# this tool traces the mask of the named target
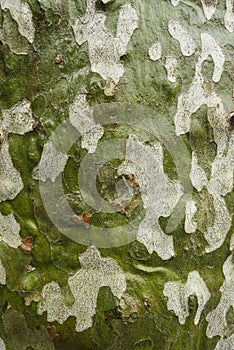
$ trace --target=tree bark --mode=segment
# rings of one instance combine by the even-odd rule
[[[14,350],[83,349],[89,350],[206,349],[234,349],[233,318],[234,269],[233,260],[234,235],[233,230],[234,193],[233,188],[234,152],[234,79],[233,40],[234,22],[233,1],[127,0],[0,0],[0,108],[0,349]]]

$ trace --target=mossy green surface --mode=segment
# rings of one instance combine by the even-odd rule
[[[30,101],[34,117],[38,124],[32,132],[22,136],[9,134],[9,149],[14,166],[19,172],[25,187],[15,199],[0,203],[0,210],[3,215],[13,213],[20,226],[20,235],[22,239],[33,236],[32,252],[28,255],[20,248],[14,249],[0,241],[0,257],[6,271],[6,286],[0,286],[0,335],[7,345],[7,350],[50,349],[42,346],[37,348],[23,342],[19,320],[24,319],[29,330],[27,334],[44,334],[48,326],[55,325],[59,337],[52,340],[56,350],[120,350],[146,350],[150,349],[191,350],[214,349],[219,337],[208,339],[206,335],[207,322],[204,317],[217,306],[220,296],[219,290],[224,280],[222,265],[230,253],[229,246],[231,234],[234,229],[234,224],[221,247],[207,255],[204,251],[206,244],[202,231],[214,223],[214,210],[212,197],[204,190],[198,193],[194,190],[193,195],[201,204],[196,215],[198,226],[196,233],[191,235],[184,232],[183,221],[173,233],[176,257],[167,261],[162,261],[156,253],[150,255],[144,246],[136,241],[124,246],[100,250],[102,256],[114,258],[126,274],[127,292],[139,306],[136,313],[130,307],[123,311],[109,289],[105,286],[99,290],[96,313],[93,319],[93,326],[80,334],[75,331],[75,318],[70,317],[63,324],[47,322],[46,315],[37,316],[37,301],[34,293],[40,293],[47,283],[55,281],[62,287],[66,288],[68,278],[81,267],[78,258],[87,248],[64,236],[55,228],[45,212],[40,195],[38,181],[32,177],[32,171],[39,161],[46,141],[58,125],[68,118],[70,105],[77,94],[87,92],[87,98],[90,105],[108,102],[126,102],[151,108],[164,116],[172,123],[179,95],[187,90],[191,84],[200,47],[200,31],[214,31],[228,52],[234,51],[230,36],[226,34],[220,18],[225,2],[220,0],[216,18],[208,24],[202,17],[201,2],[183,2],[180,7],[173,8],[170,1],[132,1],[140,16],[139,27],[132,36],[127,54],[120,58],[124,63],[125,73],[117,87],[114,97],[107,97],[104,93],[105,80],[96,73],[91,72],[89,58],[88,44],[77,45],[70,23],[85,13],[86,1],[47,1],[27,0],[32,11],[35,30],[34,44],[22,43],[28,50],[27,54],[14,54],[6,43],[0,42],[0,109],[8,109],[24,98]],[[212,295],[204,310],[198,327],[193,324],[197,306],[196,297],[189,301],[190,314],[184,325],[180,325],[176,316],[167,309],[163,289],[165,283],[172,280],[186,281],[189,271],[198,270]],[[86,154],[79,142],[69,150],[69,158],[63,176],[64,189],[68,196],[69,203],[78,216],[83,211],[91,212],[94,226],[124,226],[144,209],[139,195],[133,210],[129,210],[130,216],[119,213],[109,214],[97,213],[85,203],[80,194],[77,174],[81,161]],[[183,136],[190,152],[195,151],[201,165],[209,178],[212,164],[217,151],[212,129],[207,119],[207,109],[203,106],[192,117],[190,134]],[[190,23],[195,23],[193,37],[197,46],[196,53],[189,58],[181,55],[178,41],[173,40],[167,29],[169,19],[180,20],[187,29]],[[161,61],[154,62],[149,59],[148,48],[158,40],[163,43],[163,57],[172,55],[178,57],[180,72],[176,83],[169,82]],[[98,174],[97,189],[106,200],[114,200],[117,168],[121,160],[116,160],[104,165]],[[229,94],[233,84],[233,57],[231,57],[219,83],[215,87],[226,105],[231,108],[233,101]],[[96,9],[105,13],[107,17],[106,26],[115,34],[118,10],[127,1],[117,0],[105,5],[97,0]],[[139,131],[109,125],[102,139],[125,137],[129,133],[135,132],[145,141],[150,141]],[[164,171],[173,181],[178,179],[175,164],[169,152],[164,149]],[[205,78],[210,81],[213,70],[212,62],[206,61],[203,68]],[[230,213],[234,211],[234,192],[227,194],[225,200]],[[58,54],[63,56],[63,63],[55,64],[55,58]],[[166,228],[167,219],[160,218],[161,228]],[[228,314],[228,323],[233,323],[233,312]],[[12,314],[12,328],[8,327],[10,311]],[[25,305],[25,294],[30,299],[30,305]],[[28,265],[35,267],[35,271],[27,272]],[[13,40],[18,40],[18,36],[12,36]]]

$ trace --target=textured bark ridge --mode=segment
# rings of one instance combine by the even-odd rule
[[[234,208],[233,174],[234,170],[234,131],[232,115],[234,108],[234,4],[233,0],[25,0],[0,0],[0,296],[0,349],[13,350],[78,350],[130,349],[211,350],[234,350],[234,264],[233,260],[234,238],[233,212]],[[51,184],[48,196],[52,199],[56,214],[56,225],[46,209],[40,184]],[[107,234],[108,229],[117,233],[113,246]],[[63,199],[57,193],[59,178],[63,188]],[[64,218],[65,202],[73,214]],[[60,228],[74,229],[70,238]],[[87,170],[87,164],[91,164],[87,174],[80,175],[80,169]],[[76,239],[76,228],[83,236],[83,240]],[[75,132],[80,135],[72,145],[71,140]],[[68,132],[64,132],[65,123],[70,122]],[[95,231],[101,234],[99,246]],[[108,111],[109,123],[103,122]],[[159,129],[168,124],[168,130]],[[179,149],[177,139],[183,147]],[[96,185],[90,190],[92,181]]]

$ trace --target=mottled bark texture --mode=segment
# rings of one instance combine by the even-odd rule
[[[233,190],[234,146],[233,110],[234,106],[234,0],[0,0],[0,298],[0,349],[13,350],[81,349],[86,350],[146,350],[150,349],[179,350],[234,350],[234,266],[233,257],[234,239],[233,228],[234,194]],[[50,215],[40,192],[40,185],[48,184],[46,198],[55,211]],[[54,200],[59,178],[64,192],[64,199]],[[72,230],[66,235],[66,222],[73,222],[72,227],[82,232],[78,239]],[[56,128],[68,120],[70,124],[67,132]],[[106,112],[110,123],[99,122]],[[78,173],[81,166],[88,171],[78,178]],[[81,136],[72,144],[75,130]],[[65,203],[69,204],[73,214],[65,210]],[[110,230],[117,236],[108,238]],[[122,113],[121,123],[115,118]],[[98,166],[90,167],[94,159]],[[62,140],[56,131],[61,130]],[[90,190],[92,180],[96,185]],[[64,143],[69,152],[64,152]]]

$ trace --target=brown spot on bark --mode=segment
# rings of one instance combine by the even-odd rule
[[[47,327],[47,332],[49,335],[52,341],[53,340],[58,340],[60,337],[58,333],[56,333],[56,326],[54,325]]]
[[[74,215],[73,218],[74,221],[80,224],[82,224],[87,228],[89,228],[91,222],[92,216],[92,215],[87,212],[84,212],[79,215]]]
[[[31,253],[33,242],[33,237],[31,236],[32,237],[28,237],[21,241],[21,248],[25,253],[29,255]]]

